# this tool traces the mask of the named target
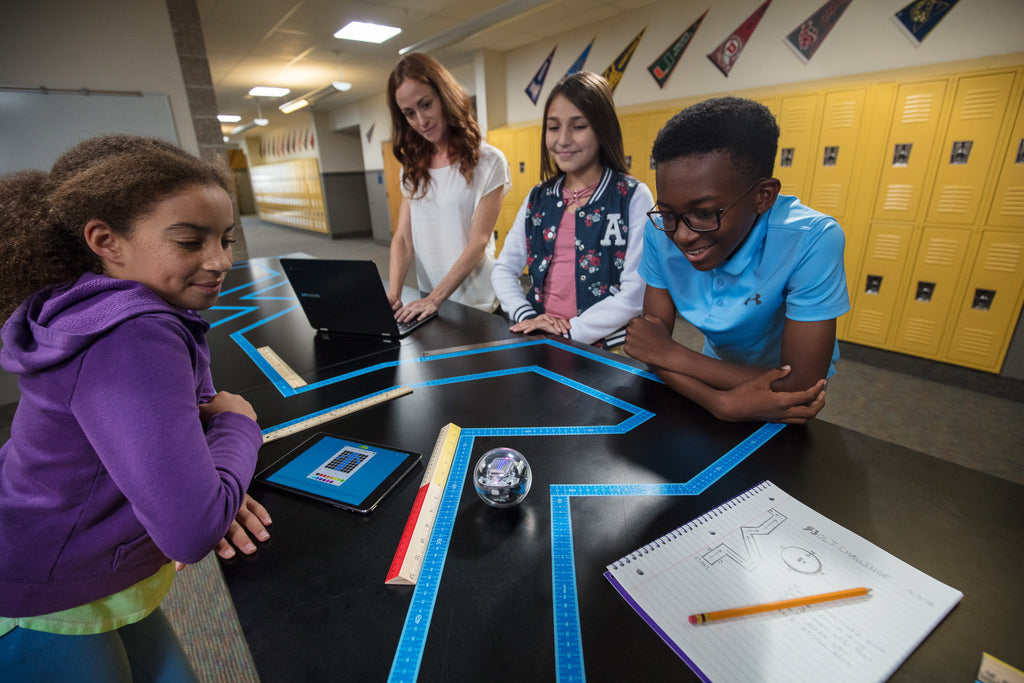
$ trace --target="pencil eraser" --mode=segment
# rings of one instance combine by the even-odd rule
[[[696,615],[690,615],[688,618],[690,623],[695,625],[699,623],[698,619]]]

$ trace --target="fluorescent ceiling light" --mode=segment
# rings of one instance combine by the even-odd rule
[[[269,124],[269,120],[265,118],[256,118],[252,121],[258,126],[266,126]]]
[[[352,87],[351,83],[339,80],[332,83],[334,89],[342,92],[350,90]]]
[[[241,120],[241,115],[229,115],[219,114],[217,117],[220,122],[225,123],[232,123],[237,122]]]
[[[363,22],[353,21],[335,33],[334,37],[339,39],[354,40],[363,42],[382,43],[401,32],[401,28],[386,26]]]
[[[309,100],[303,98],[299,98],[283,104],[279,106],[279,109],[282,113],[287,114],[307,106],[310,104]]]
[[[285,88],[262,86],[255,86],[247,93],[251,96],[256,97],[281,97],[289,93],[291,89]]]

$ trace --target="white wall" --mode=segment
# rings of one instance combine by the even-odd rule
[[[705,0],[664,0],[637,11],[535,43],[505,54],[508,124],[539,121],[548,92],[596,35],[585,68],[601,74],[641,30],[648,27],[615,93],[616,106],[650,104],[695,95],[737,91],[766,86],[1013,53],[1024,50],[1024,2],[1020,0],[966,0],[955,6],[918,47],[914,47],[891,18],[911,0],[857,0],[851,3],[809,63],[803,64],[783,41],[788,34],[824,4],[824,0],[777,0],[770,5],[727,78],[706,57],[760,6],[760,1],[710,3]],[[646,69],[710,6],[710,10],[676,67],[663,90]],[[537,105],[532,104],[524,90],[555,43],[557,50]]]
[[[77,89],[137,91],[168,94],[179,145],[194,153],[199,152],[168,14],[164,0],[91,0],[87,3],[69,2],[65,0],[4,0],[0,5],[0,85]]]

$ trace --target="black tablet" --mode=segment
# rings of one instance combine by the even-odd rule
[[[420,462],[421,457],[418,453],[328,434],[321,433],[313,436],[256,475],[254,481],[328,503],[337,507],[362,513],[369,513],[399,481]]]

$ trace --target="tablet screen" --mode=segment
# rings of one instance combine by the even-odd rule
[[[420,459],[419,454],[327,434],[317,434],[258,474],[257,480],[298,493],[307,495],[348,508],[366,512],[371,510],[379,501]]]

